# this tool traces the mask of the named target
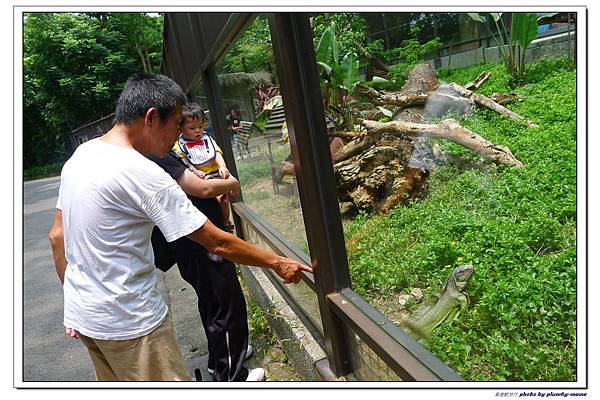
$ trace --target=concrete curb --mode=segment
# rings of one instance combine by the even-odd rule
[[[295,372],[306,381],[323,381],[314,366],[315,362],[326,357],[325,352],[302,321],[285,300],[261,268],[241,266],[240,271],[250,294],[252,298],[262,310],[273,330],[277,336],[286,355]]]

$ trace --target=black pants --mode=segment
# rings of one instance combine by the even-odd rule
[[[183,238],[167,244],[173,259],[177,263],[182,278],[194,288],[198,298],[198,307],[208,342],[209,356],[208,367],[214,370],[213,381],[245,381],[249,371],[243,365],[246,354],[248,342],[248,332],[246,304],[236,272],[235,265],[231,262],[220,257],[210,254],[202,247],[194,243],[193,249],[190,249],[190,239]],[[156,255],[157,249],[156,239],[158,228],[153,234],[153,244]]]

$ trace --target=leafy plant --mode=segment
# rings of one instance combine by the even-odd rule
[[[416,26],[410,29],[409,39],[403,41],[400,47],[388,50],[383,52],[383,56],[385,61],[400,60],[390,68],[390,73],[397,84],[402,85],[412,68],[423,61],[424,56],[433,52],[442,46],[442,41],[436,37],[422,44],[418,40],[417,36],[420,32],[420,28]]]
[[[517,85],[525,82],[526,74],[525,51],[531,43],[537,36],[537,32],[538,20],[543,17],[538,17],[536,13],[511,13],[511,23],[510,36],[508,36],[506,27],[502,18],[502,13],[488,13],[485,16],[478,13],[467,13],[471,18],[476,21],[484,24],[490,34],[495,40],[510,77],[509,85],[512,89]],[[487,18],[491,18],[496,28],[496,33],[492,33],[489,27]]]
[[[325,13],[314,16],[312,20],[314,39],[314,45],[316,49],[320,40],[326,30],[334,26],[334,32],[336,39],[336,43],[339,54],[345,54],[355,52],[360,53],[359,48],[367,46],[368,40],[368,29],[364,17],[359,13]]]
[[[278,87],[273,85],[269,85],[265,84],[255,88],[256,104],[256,113],[259,114],[263,109],[265,102],[278,95],[279,91]]]
[[[23,171],[24,180],[28,180],[44,178],[49,177],[56,176],[60,175],[64,162],[60,162],[58,163],[49,164],[42,166],[38,166],[29,168]]]
[[[353,103],[350,97],[355,87],[361,80],[359,72],[359,60],[356,53],[346,53],[340,64],[337,42],[335,34],[335,25],[333,24],[323,32],[316,50],[316,59],[321,80],[321,87],[324,100],[324,107],[341,119],[340,125],[348,129],[353,129],[354,119],[352,112],[352,107]]]
[[[273,59],[273,53],[269,28],[265,14],[259,14],[241,36],[233,44],[218,64],[218,74],[226,73],[266,71],[273,72],[276,70]]]

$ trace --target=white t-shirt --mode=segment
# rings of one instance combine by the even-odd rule
[[[62,217],[67,265],[64,281],[64,325],[75,329],[87,336],[98,339],[124,340],[140,337],[154,330],[166,317],[168,309],[157,287],[157,277],[151,241],[151,231],[156,224],[169,242],[199,229],[207,219],[189,200],[175,181],[159,166],[132,149],[118,146],[95,139],[81,145],[63,167],[57,207],[62,210]]]

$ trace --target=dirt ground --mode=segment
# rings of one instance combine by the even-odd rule
[[[275,195],[271,178],[264,178],[251,185],[244,186],[243,190],[244,202],[254,211],[262,217],[276,229],[283,234],[284,237],[298,248],[308,253],[308,249],[302,211],[300,207],[300,202],[295,187],[295,181],[293,177],[287,176],[283,178],[283,183],[279,184],[279,193]]]

